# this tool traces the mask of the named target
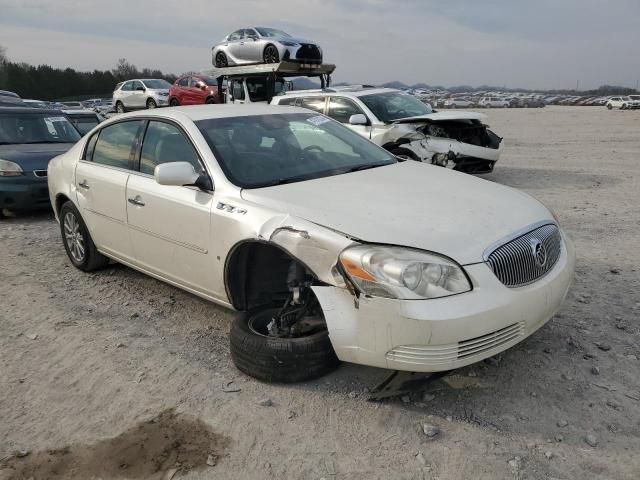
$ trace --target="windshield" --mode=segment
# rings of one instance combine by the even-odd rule
[[[378,119],[386,123],[399,119],[423,115],[433,113],[432,108],[427,104],[408,94],[400,92],[389,92],[360,96],[359,98],[374,114]]]
[[[264,37],[289,37],[290,39],[290,35],[283,31],[277,29],[265,27],[257,27],[256,29],[261,36]]]
[[[74,143],[81,138],[79,134],[65,116],[53,114],[31,114],[8,113],[0,115],[0,144],[52,143]]]
[[[90,131],[94,127],[100,123],[95,115],[88,115],[84,116],[69,117],[71,122],[77,129],[83,136]]]
[[[143,80],[144,85],[148,88],[153,89],[168,89],[172,86],[171,85],[170,83],[164,80],[160,79],[152,79],[148,80]]]
[[[276,114],[210,119],[195,122],[208,143],[229,180],[241,188],[257,188],[330,176],[395,163],[396,159],[382,148],[375,145],[356,133],[327,117],[312,113],[297,113],[293,114]]]

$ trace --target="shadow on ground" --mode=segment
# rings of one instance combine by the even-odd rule
[[[141,423],[113,438],[103,440],[91,445],[72,445],[57,449],[31,453],[19,452],[5,459],[0,460],[0,478],[11,480],[17,479],[84,480],[92,478],[119,479],[146,479],[157,480],[170,478],[178,471],[184,472],[209,468],[223,454],[228,443],[225,437],[214,432],[207,424],[192,416],[176,413],[172,408],[149,420]]]

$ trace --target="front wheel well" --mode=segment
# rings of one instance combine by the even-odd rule
[[[281,248],[271,243],[259,241],[246,241],[235,246],[229,255],[225,265],[225,285],[230,302],[236,310],[244,311],[267,305],[281,305],[291,294],[292,287],[296,284],[317,283],[317,279],[309,269],[300,261]]]

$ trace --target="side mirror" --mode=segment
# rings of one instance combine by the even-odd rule
[[[199,176],[191,164],[187,162],[179,162],[174,162],[164,163],[156,166],[154,172],[154,178],[157,183],[161,185],[175,186],[194,185],[198,180]]]
[[[144,92],[145,90],[145,88],[143,87],[138,87],[137,86],[136,91],[140,91]]]
[[[254,35],[251,35],[247,37],[253,41],[257,41],[258,39],[258,37]]]
[[[363,114],[355,114],[350,116],[349,120],[349,124],[354,125],[367,125],[368,121],[367,117]]]

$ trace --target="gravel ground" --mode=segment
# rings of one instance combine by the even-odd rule
[[[375,403],[367,401],[367,391],[389,374],[383,370],[344,364],[334,373],[316,381],[290,386],[264,384],[240,374],[229,361],[228,332],[232,316],[228,311],[119,265],[88,275],[71,267],[62,247],[58,228],[48,213],[0,220],[0,464],[0,478],[121,479],[173,478],[284,479],[449,479],[472,478],[566,479],[640,479],[640,303],[639,288],[640,113],[587,107],[550,107],[545,109],[488,111],[493,130],[504,136],[508,146],[494,173],[484,178],[528,191],[551,207],[575,242],[578,258],[575,282],[560,312],[540,331],[493,361],[473,365],[406,397]]]

